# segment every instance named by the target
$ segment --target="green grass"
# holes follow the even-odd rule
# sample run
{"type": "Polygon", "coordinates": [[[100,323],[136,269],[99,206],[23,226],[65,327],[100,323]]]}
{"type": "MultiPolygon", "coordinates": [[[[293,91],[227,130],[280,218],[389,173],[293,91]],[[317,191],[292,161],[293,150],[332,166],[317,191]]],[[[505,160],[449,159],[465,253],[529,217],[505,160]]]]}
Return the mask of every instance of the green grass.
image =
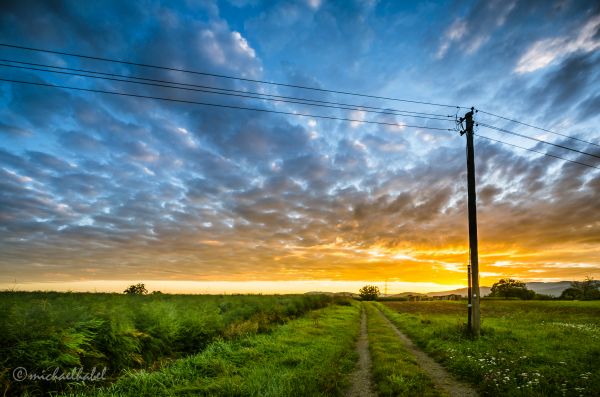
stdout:
{"type": "Polygon", "coordinates": [[[399,302],[379,304],[390,320],[412,338],[416,343],[457,376],[474,384],[483,395],[522,396],[597,396],[600,389],[600,302],[514,301],[482,301],[482,336],[477,340],[470,340],[465,332],[466,308],[465,302],[399,302]]]}
{"type": "Polygon", "coordinates": [[[12,370],[17,367],[24,367],[31,373],[50,373],[57,367],[63,371],[82,366],[86,371],[94,367],[108,369],[108,381],[114,380],[126,370],[159,368],[162,363],[201,351],[218,338],[228,340],[268,331],[274,327],[309,311],[329,304],[333,298],[317,295],[239,295],[229,296],[173,295],[129,296],[117,294],[18,292],[0,292],[0,393],[11,395],[26,393],[38,395],[67,390],[69,382],[24,381],[16,383],[12,378],[12,370]]]}
{"type": "Polygon", "coordinates": [[[359,328],[359,304],[347,306],[334,305],[313,312],[274,329],[271,333],[255,335],[229,341],[219,340],[212,343],[202,353],[177,361],[154,372],[138,371],[120,379],[107,389],[90,391],[91,395],[104,396],[160,396],[183,395],[216,396],[334,396],[341,395],[348,385],[347,374],[353,369],[357,356],[354,348],[359,328]]]}
{"type": "Polygon", "coordinates": [[[441,395],[435,390],[431,379],[419,368],[413,355],[405,349],[403,344],[386,321],[381,316],[375,306],[370,303],[366,303],[369,346],[372,359],[372,371],[373,381],[379,396],[436,396],[441,395]]]}

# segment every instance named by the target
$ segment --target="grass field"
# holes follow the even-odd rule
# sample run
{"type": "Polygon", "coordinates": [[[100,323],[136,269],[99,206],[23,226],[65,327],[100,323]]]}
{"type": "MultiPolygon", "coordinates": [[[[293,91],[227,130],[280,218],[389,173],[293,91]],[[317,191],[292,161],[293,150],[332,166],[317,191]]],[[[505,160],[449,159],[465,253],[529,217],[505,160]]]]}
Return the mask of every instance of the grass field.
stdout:
{"type": "Polygon", "coordinates": [[[600,302],[518,301],[482,301],[482,337],[476,341],[469,340],[464,331],[466,310],[464,302],[389,302],[379,305],[391,321],[408,335],[422,348],[457,376],[475,385],[483,395],[534,396],[597,396],[600,389],[600,302]]]}
{"type": "Polygon", "coordinates": [[[228,340],[268,331],[274,327],[311,310],[321,308],[331,302],[332,298],[320,295],[293,295],[271,296],[246,295],[232,296],[170,295],[130,296],[118,294],[1,292],[0,298],[0,378],[3,394],[17,395],[26,392],[37,394],[60,391],[69,386],[69,382],[28,381],[15,383],[12,372],[14,368],[23,367],[30,373],[45,374],[51,368],[107,368],[108,381],[114,380],[125,370],[155,368],[171,360],[201,351],[217,338],[228,340]]]}
{"type": "Polygon", "coordinates": [[[0,292],[0,358],[3,395],[41,395],[156,396],[179,395],[234,396],[343,396],[356,381],[355,373],[370,374],[368,381],[380,396],[432,396],[447,392],[433,386],[432,375],[405,345],[380,312],[455,376],[473,385],[483,396],[595,396],[600,388],[600,302],[524,301],[482,301],[482,337],[477,340],[470,339],[465,331],[466,302],[401,302],[367,303],[318,295],[259,296],[255,295],[223,296],[164,295],[130,296],[111,294],[77,294],[0,292]],[[108,367],[108,378],[102,382],[81,382],[15,381],[12,370],[19,366],[36,373],[56,367],[63,369],[108,367]],[[368,339],[371,362],[370,372],[359,372],[357,344],[359,334],[368,339]],[[367,312],[367,333],[360,326],[361,309],[367,312]]]}

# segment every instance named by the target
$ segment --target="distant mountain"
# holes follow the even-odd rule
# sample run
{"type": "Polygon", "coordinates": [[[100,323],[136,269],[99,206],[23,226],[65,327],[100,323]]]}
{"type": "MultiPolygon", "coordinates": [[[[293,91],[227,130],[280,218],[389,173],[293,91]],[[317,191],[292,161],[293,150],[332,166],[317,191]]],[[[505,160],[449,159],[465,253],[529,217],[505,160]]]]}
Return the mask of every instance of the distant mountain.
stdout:
{"type": "MultiPolygon", "coordinates": [[[[527,288],[532,290],[539,294],[543,294],[558,297],[565,289],[570,287],[571,281],[561,281],[559,282],[536,282],[526,283],[527,288]]],[[[467,288],[462,288],[453,290],[427,293],[427,296],[433,297],[434,296],[440,296],[454,294],[458,294],[467,297],[467,288]]],[[[484,297],[490,293],[491,287],[482,286],[480,289],[480,294],[484,297]]]]}
{"type": "MultiPolygon", "coordinates": [[[[432,297],[437,296],[441,296],[455,294],[467,297],[468,293],[468,288],[462,288],[458,289],[445,291],[427,293],[426,295],[432,297]]],[[[491,289],[491,287],[481,286],[480,288],[480,292],[481,296],[485,296],[489,294],[491,289]]]]}
{"type": "MultiPolygon", "coordinates": [[[[532,290],[539,294],[543,294],[558,297],[565,289],[570,287],[571,281],[561,281],[559,282],[536,282],[526,283],[527,288],[532,290]]],[[[467,297],[467,288],[461,288],[459,289],[435,292],[430,292],[425,294],[416,292],[404,292],[396,294],[382,295],[382,297],[393,298],[405,298],[410,295],[415,296],[430,296],[428,297],[441,296],[455,294],[467,297]]],[[[332,296],[339,296],[358,297],[358,294],[349,292],[336,292],[338,293],[319,291],[310,291],[305,294],[320,294],[332,296]]],[[[480,289],[481,296],[486,297],[490,292],[492,287],[482,286],[480,289]]]]}
{"type": "Polygon", "coordinates": [[[414,292],[404,292],[402,293],[390,295],[386,295],[385,297],[392,298],[403,298],[409,296],[426,296],[426,294],[414,292]]]}
{"type": "Polygon", "coordinates": [[[355,293],[349,292],[335,292],[315,291],[310,291],[305,293],[305,294],[310,295],[319,295],[338,296],[353,297],[357,297],[360,295],[355,293]]]}
{"type": "Polygon", "coordinates": [[[563,291],[571,286],[571,281],[561,281],[559,282],[536,282],[526,283],[527,287],[532,290],[539,294],[543,294],[557,297],[560,296],[563,291]]]}

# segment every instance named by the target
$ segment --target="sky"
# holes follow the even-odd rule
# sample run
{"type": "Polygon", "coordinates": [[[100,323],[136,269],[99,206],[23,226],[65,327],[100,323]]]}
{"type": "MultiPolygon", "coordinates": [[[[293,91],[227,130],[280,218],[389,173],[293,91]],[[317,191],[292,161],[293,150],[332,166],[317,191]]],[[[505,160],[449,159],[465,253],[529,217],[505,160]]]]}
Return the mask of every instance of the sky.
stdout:
{"type": "MultiPolygon", "coordinates": [[[[475,121],[600,156],[600,5],[589,1],[351,1],[304,0],[292,1],[39,1],[7,0],[0,4],[0,43],[10,44],[258,80],[371,95],[364,97],[165,70],[4,47],[0,47],[1,62],[20,61],[269,94],[440,115],[441,120],[378,113],[220,95],[0,66],[0,78],[309,115],[305,116],[214,107],[0,81],[0,289],[37,289],[119,291],[137,281],[167,292],[258,292],[267,293],[356,290],[365,283],[388,284],[389,292],[445,290],[465,286],[468,257],[465,139],[455,131],[454,119],[471,107],[580,139],[575,140],[478,112],[475,121]],[[378,99],[374,96],[448,105],[442,106],[378,99]]],[[[528,281],[556,281],[600,277],[600,170],[476,137],[475,148],[481,285],[490,285],[505,276],[528,281]]],[[[599,158],[511,135],[479,125],[475,133],[600,168],[599,158]]]]}

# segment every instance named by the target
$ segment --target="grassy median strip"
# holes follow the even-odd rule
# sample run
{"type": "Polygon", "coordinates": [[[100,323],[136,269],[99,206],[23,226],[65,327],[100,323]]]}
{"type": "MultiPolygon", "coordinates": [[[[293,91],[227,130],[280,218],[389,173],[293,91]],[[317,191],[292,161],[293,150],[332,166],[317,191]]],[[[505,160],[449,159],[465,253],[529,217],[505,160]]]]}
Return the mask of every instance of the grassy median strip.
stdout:
{"type": "Polygon", "coordinates": [[[268,334],[253,335],[235,340],[213,342],[202,353],[179,360],[154,372],[138,371],[121,378],[109,388],[91,391],[93,395],[148,396],[191,395],[220,396],[339,396],[347,386],[347,374],[353,369],[356,359],[355,344],[360,322],[360,311],[357,302],[347,306],[335,305],[312,312],[277,328],[268,334]]]}
{"type": "Polygon", "coordinates": [[[368,317],[368,325],[369,347],[372,358],[372,368],[373,382],[380,396],[436,396],[441,395],[434,388],[432,381],[418,366],[413,355],[405,349],[402,342],[389,325],[381,316],[375,306],[370,303],[365,303],[368,317]]]}

